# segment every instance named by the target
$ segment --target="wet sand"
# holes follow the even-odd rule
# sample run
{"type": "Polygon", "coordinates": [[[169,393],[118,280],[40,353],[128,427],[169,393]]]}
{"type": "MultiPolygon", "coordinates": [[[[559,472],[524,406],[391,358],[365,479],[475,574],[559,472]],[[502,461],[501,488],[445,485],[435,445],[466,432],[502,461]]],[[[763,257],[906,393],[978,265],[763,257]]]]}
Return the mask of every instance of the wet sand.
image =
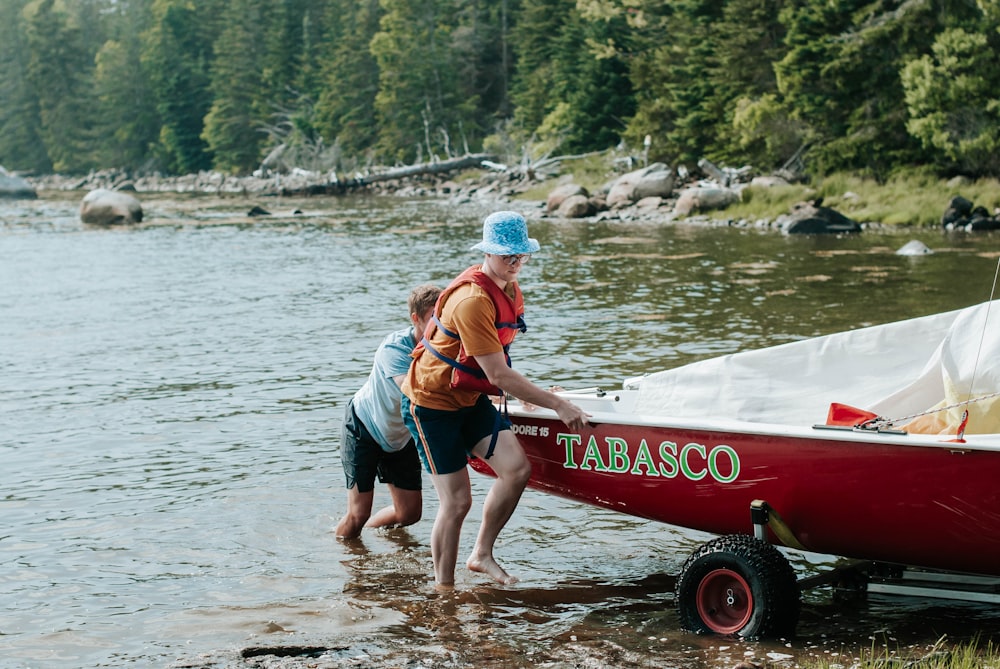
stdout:
{"type": "Polygon", "coordinates": [[[368,600],[371,606],[356,606],[356,632],[347,630],[332,637],[301,636],[279,627],[239,647],[177,660],[170,669],[326,669],[334,667],[368,667],[376,669],[403,667],[547,667],[553,669],[674,667],[678,669],[790,668],[838,664],[849,668],[870,655],[916,660],[978,638],[981,645],[1000,637],[1000,607],[972,603],[816,589],[805,594],[797,634],[791,639],[750,641],[681,631],[673,607],[674,576],[653,573],[633,581],[612,584],[586,581],[564,582],[553,588],[525,586],[495,587],[484,582],[441,594],[426,583],[402,597],[370,582],[367,594],[353,589],[354,602],[368,600]]]}

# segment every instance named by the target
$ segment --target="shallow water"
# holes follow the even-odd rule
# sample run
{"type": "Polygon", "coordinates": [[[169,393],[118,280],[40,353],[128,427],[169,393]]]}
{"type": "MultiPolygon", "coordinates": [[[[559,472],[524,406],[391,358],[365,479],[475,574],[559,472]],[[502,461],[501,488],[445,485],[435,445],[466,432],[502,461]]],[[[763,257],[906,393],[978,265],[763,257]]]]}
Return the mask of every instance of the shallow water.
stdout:
{"type": "MultiPolygon", "coordinates": [[[[681,632],[672,609],[673,574],[706,536],[528,492],[497,546],[498,558],[522,583],[498,588],[460,569],[454,594],[433,589],[428,541],[435,503],[427,481],[425,519],[406,530],[368,531],[360,542],[337,542],[330,530],[346,507],[337,445],[342,407],[367,373],[372,352],[384,333],[404,325],[408,288],[428,280],[442,285],[473,261],[480,220],[492,205],[356,197],[252,201],[230,198],[142,195],[147,223],[132,229],[90,229],[80,225],[76,210],[81,194],[52,193],[32,202],[0,203],[0,667],[206,666],[244,648],[279,645],[338,647],[343,658],[364,662],[424,654],[426,661],[508,666],[730,666],[740,661],[792,663],[811,656],[851,657],[874,644],[929,646],[941,636],[1000,638],[1000,607],[874,596],[844,603],[821,591],[808,594],[796,640],[764,643],[733,642],[681,632]],[[255,203],[275,214],[260,220],[244,215],[255,203]]],[[[990,298],[1000,236],[944,235],[941,231],[865,232],[860,236],[791,238],[753,228],[540,221],[530,227],[544,248],[523,271],[529,329],[514,345],[515,366],[542,385],[617,387],[623,378],[720,354],[966,306],[990,298]],[[899,257],[894,251],[913,238],[936,250],[927,257],[899,257]]],[[[473,475],[475,505],[464,530],[462,551],[470,549],[488,480],[473,475]]],[[[792,555],[801,576],[830,567],[828,556],[792,555]]]]}

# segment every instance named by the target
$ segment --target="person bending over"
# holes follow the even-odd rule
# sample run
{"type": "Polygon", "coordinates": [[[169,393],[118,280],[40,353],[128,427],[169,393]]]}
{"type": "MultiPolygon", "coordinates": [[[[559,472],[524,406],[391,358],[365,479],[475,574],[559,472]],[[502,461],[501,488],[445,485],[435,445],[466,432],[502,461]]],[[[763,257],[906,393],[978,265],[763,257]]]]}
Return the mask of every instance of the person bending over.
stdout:
{"type": "Polygon", "coordinates": [[[358,537],[363,527],[404,526],[420,521],[422,512],[421,473],[417,450],[401,415],[401,385],[412,361],[410,356],[428,322],[441,289],[432,285],[421,285],[411,291],[408,301],[411,326],[387,335],[376,350],[370,376],[348,403],[343,421],[341,457],[348,491],[348,510],[336,527],[336,537],[346,539],[358,537]],[[375,476],[388,485],[392,503],[372,515],[375,476]]]}

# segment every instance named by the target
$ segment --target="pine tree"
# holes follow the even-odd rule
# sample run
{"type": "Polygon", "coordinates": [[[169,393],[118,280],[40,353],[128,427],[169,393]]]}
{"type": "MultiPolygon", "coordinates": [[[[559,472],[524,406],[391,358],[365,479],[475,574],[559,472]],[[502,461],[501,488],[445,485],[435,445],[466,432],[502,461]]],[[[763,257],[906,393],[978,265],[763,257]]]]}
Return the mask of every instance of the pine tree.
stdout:
{"type": "Polygon", "coordinates": [[[154,19],[151,28],[143,34],[144,45],[142,62],[153,90],[161,123],[158,151],[165,170],[177,173],[193,173],[211,167],[211,154],[202,136],[204,120],[212,104],[209,69],[211,64],[213,34],[211,16],[215,9],[210,3],[200,2],[196,5],[193,0],[153,0],[154,19]]]}
{"type": "Polygon", "coordinates": [[[231,0],[224,14],[224,28],[214,44],[214,58],[211,70],[211,86],[214,97],[211,108],[205,118],[202,136],[213,155],[213,168],[235,174],[250,173],[260,162],[264,136],[262,131],[264,120],[254,112],[258,106],[257,93],[262,85],[262,57],[259,46],[264,43],[263,27],[268,24],[265,6],[269,4],[267,0],[231,0]]]}
{"type": "Polygon", "coordinates": [[[329,0],[293,0],[287,12],[289,29],[286,41],[294,50],[291,61],[296,67],[297,71],[292,81],[296,90],[303,95],[316,97],[322,88],[322,73],[324,60],[329,50],[329,45],[327,33],[329,27],[326,22],[329,17],[328,10],[329,0]]]}
{"type": "Polygon", "coordinates": [[[712,106],[721,112],[715,123],[714,138],[706,147],[707,157],[727,164],[743,164],[747,162],[766,168],[780,166],[795,154],[804,141],[801,125],[788,118],[787,112],[776,103],[779,99],[774,63],[784,57],[784,27],[777,18],[788,0],[728,0],[723,8],[721,17],[714,25],[715,64],[708,74],[711,85],[712,106]],[[756,125],[751,125],[748,110],[755,107],[756,125]]]}
{"type": "Polygon", "coordinates": [[[97,165],[90,140],[92,129],[90,110],[94,107],[89,85],[92,57],[88,52],[78,24],[61,0],[34,0],[23,11],[28,58],[26,72],[28,81],[37,96],[40,122],[39,133],[54,169],[61,172],[76,173],[88,170],[97,165]]]}
{"type": "Polygon", "coordinates": [[[405,0],[382,0],[383,14],[380,31],[372,38],[370,49],[379,67],[379,89],[375,98],[375,109],[379,126],[377,149],[389,159],[407,161],[420,160],[427,154],[431,159],[449,153],[452,141],[474,125],[478,101],[475,96],[461,90],[454,74],[462,69],[451,46],[455,25],[454,5],[446,0],[412,3],[405,0]]]}
{"type": "Polygon", "coordinates": [[[41,123],[38,98],[28,79],[28,55],[23,18],[21,13],[24,3],[11,1],[0,3],[0,165],[10,169],[46,173],[53,168],[41,137],[41,123]]]}
{"type": "Polygon", "coordinates": [[[925,161],[930,158],[906,130],[906,114],[900,73],[907,62],[927,52],[935,37],[947,23],[977,12],[962,0],[944,0],[940,3],[870,3],[865,0],[841,0],[829,3],[810,3],[785,10],[781,18],[787,29],[788,52],[776,66],[779,88],[794,116],[810,125],[814,141],[807,160],[816,173],[847,169],[879,178],[887,177],[895,166],[925,161]]]}
{"type": "Polygon", "coordinates": [[[329,54],[324,63],[321,80],[323,84],[316,106],[316,126],[318,131],[328,142],[338,144],[347,155],[357,156],[374,146],[377,138],[375,100],[379,84],[379,72],[376,60],[369,49],[370,41],[379,30],[381,13],[379,0],[331,0],[331,17],[327,20],[329,54]]]}
{"type": "Polygon", "coordinates": [[[97,135],[101,138],[97,149],[101,166],[139,169],[150,166],[150,152],[158,138],[160,124],[152,91],[141,63],[141,43],[139,37],[150,18],[145,3],[130,3],[120,6],[112,27],[114,37],[102,45],[95,59],[95,90],[97,94],[99,112],[96,127],[97,135]]]}
{"type": "Polygon", "coordinates": [[[932,54],[908,63],[902,74],[909,117],[907,126],[912,135],[925,145],[964,174],[978,176],[1000,176],[1000,68],[996,61],[996,37],[995,25],[992,30],[973,33],[960,28],[952,28],[940,34],[935,42],[932,54]]]}
{"type": "Polygon", "coordinates": [[[630,43],[627,27],[621,15],[603,16],[599,15],[585,16],[575,13],[564,26],[556,43],[558,47],[554,60],[556,77],[561,83],[556,88],[560,101],[567,103],[568,112],[565,117],[568,125],[564,148],[571,153],[611,148],[618,143],[627,121],[635,112],[635,101],[627,66],[621,56],[623,50],[627,51],[630,43]]]}
{"type": "Polygon", "coordinates": [[[451,75],[455,82],[457,99],[468,101],[468,113],[459,119],[459,133],[463,146],[471,141],[478,142],[486,130],[497,121],[509,116],[508,84],[511,73],[510,20],[511,4],[509,0],[494,2],[487,0],[454,0],[453,18],[448,47],[454,68],[451,75]]]}
{"type": "Polygon", "coordinates": [[[555,110],[561,99],[552,93],[561,83],[554,63],[557,47],[557,38],[563,34],[563,28],[575,12],[575,0],[523,0],[516,23],[512,29],[515,63],[511,86],[510,96],[514,106],[514,120],[527,137],[541,125],[548,114],[555,110]]]}
{"type": "Polygon", "coordinates": [[[714,27],[721,19],[723,3],[716,0],[679,0],[675,2],[650,1],[643,4],[643,26],[634,32],[635,55],[632,61],[632,83],[637,93],[636,113],[630,122],[626,135],[634,142],[649,134],[652,139],[651,159],[691,164],[702,157],[713,144],[718,121],[724,114],[718,100],[713,97],[712,73],[718,70],[718,34],[714,27]]]}
{"type": "Polygon", "coordinates": [[[470,91],[478,97],[480,104],[479,117],[493,121],[509,117],[512,112],[510,97],[510,83],[513,72],[513,58],[512,29],[519,3],[515,0],[471,0],[462,15],[466,29],[459,34],[463,36],[455,40],[456,44],[467,43],[458,50],[474,55],[476,67],[474,73],[468,80],[470,91]]]}

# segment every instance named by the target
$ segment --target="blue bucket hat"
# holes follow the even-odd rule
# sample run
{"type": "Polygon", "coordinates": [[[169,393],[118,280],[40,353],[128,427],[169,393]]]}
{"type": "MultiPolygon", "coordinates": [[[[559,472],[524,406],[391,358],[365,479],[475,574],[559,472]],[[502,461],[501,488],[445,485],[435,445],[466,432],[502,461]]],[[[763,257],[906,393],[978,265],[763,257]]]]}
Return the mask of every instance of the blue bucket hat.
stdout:
{"type": "Polygon", "coordinates": [[[493,213],[486,217],[483,224],[483,240],[471,249],[494,255],[510,255],[527,254],[537,252],[540,248],[538,241],[528,237],[526,218],[516,212],[510,211],[501,211],[493,213]]]}

